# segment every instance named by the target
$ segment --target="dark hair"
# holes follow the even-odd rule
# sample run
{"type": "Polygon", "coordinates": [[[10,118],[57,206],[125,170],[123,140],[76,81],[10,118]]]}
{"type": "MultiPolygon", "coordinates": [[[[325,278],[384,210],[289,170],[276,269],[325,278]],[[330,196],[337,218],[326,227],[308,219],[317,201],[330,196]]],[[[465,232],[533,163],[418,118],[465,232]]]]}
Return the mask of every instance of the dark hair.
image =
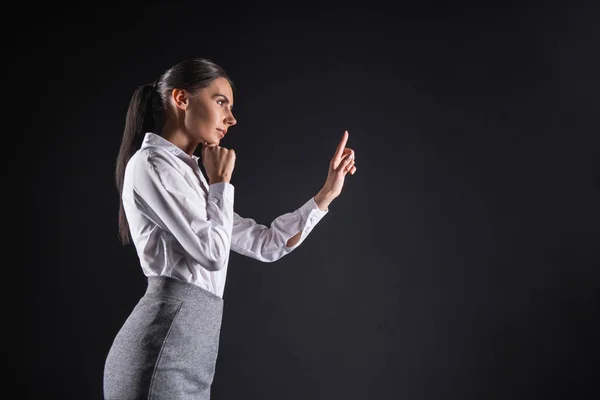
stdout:
{"type": "Polygon", "coordinates": [[[233,89],[233,83],[224,70],[209,59],[198,58],[183,61],[173,66],[165,72],[153,83],[145,84],[138,87],[133,94],[127,111],[124,131],[116,163],[116,184],[119,194],[119,201],[120,205],[118,217],[119,235],[122,244],[129,244],[131,240],[129,228],[123,205],[122,195],[124,176],[127,163],[136,151],[140,148],[146,132],[161,133],[165,116],[165,105],[173,89],[183,89],[193,94],[210,85],[212,81],[221,77],[227,79],[233,89]]]}

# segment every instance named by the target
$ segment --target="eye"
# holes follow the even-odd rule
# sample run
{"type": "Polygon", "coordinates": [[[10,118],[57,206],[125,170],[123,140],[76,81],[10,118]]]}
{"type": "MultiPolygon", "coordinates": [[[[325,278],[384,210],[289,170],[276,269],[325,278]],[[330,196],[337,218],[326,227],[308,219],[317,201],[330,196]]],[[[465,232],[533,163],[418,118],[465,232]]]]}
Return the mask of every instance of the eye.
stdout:
{"type": "Polygon", "coordinates": [[[216,101],[218,102],[217,103],[222,106],[225,104],[225,101],[221,99],[220,99],[216,101]]]}

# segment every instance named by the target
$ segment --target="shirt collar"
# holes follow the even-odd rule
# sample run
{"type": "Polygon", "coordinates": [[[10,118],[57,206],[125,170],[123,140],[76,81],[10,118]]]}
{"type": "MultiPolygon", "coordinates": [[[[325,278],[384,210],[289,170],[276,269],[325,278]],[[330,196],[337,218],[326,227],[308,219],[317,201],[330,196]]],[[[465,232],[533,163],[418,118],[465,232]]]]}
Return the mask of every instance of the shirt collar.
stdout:
{"type": "Polygon", "coordinates": [[[182,159],[187,161],[192,160],[197,163],[200,157],[193,155],[190,156],[181,149],[172,143],[161,136],[152,132],[147,132],[142,142],[141,149],[152,147],[159,147],[168,151],[172,153],[176,156],[182,159]]]}

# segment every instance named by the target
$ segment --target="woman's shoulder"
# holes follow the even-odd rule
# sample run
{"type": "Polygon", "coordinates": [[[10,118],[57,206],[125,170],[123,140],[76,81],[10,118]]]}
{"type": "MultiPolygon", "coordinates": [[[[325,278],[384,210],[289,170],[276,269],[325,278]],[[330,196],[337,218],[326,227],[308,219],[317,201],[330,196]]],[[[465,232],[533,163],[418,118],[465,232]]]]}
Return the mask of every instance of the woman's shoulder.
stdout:
{"type": "Polygon", "coordinates": [[[176,171],[180,173],[183,173],[181,166],[177,158],[164,149],[158,148],[145,148],[138,151],[135,156],[137,158],[136,163],[138,166],[145,169],[151,167],[160,171],[165,170],[176,171]]]}

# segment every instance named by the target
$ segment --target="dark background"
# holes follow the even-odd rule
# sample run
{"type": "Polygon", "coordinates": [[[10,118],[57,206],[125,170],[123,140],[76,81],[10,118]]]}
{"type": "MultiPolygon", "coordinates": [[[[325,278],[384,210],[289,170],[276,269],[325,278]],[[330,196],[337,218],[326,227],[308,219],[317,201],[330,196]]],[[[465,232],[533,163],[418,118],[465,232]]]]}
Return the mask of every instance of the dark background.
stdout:
{"type": "Polygon", "coordinates": [[[328,164],[345,129],[350,131],[348,146],[356,151],[357,171],[300,248],[273,264],[231,254],[219,355],[213,389],[213,399],[580,399],[600,396],[600,245],[599,80],[600,10],[592,2],[543,7],[526,4],[478,7],[462,4],[381,5],[369,2],[360,6],[286,5],[287,9],[255,3],[208,3],[198,1],[114,6],[48,4],[19,11],[12,34],[18,40],[31,33],[26,46],[13,45],[26,83],[31,85],[21,125],[26,131],[12,157],[19,159],[31,208],[33,244],[24,250],[27,272],[15,287],[28,290],[26,328],[27,343],[18,356],[24,366],[15,371],[19,399],[101,399],[103,364],[112,340],[147,286],[133,247],[120,247],[117,238],[118,193],[114,184],[114,169],[129,100],[136,86],[152,81],[178,60],[206,56],[224,67],[236,84],[234,112],[238,122],[221,145],[236,150],[237,160],[232,182],[236,188],[235,211],[264,224],[303,205],[325,182],[328,164]]]}

